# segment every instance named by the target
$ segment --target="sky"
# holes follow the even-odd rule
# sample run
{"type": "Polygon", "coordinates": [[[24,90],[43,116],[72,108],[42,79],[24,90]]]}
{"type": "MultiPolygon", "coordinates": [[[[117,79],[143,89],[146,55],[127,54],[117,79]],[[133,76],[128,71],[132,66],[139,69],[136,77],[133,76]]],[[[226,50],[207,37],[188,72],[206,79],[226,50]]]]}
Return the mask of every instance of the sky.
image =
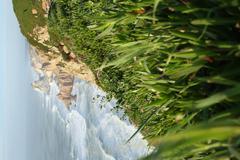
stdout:
{"type": "Polygon", "coordinates": [[[20,31],[19,25],[17,21],[16,17],[13,11],[12,0],[0,0],[0,70],[0,160],[32,160],[37,159],[30,157],[33,146],[27,145],[31,142],[32,143],[36,142],[32,137],[31,140],[28,136],[34,137],[35,139],[35,134],[27,131],[32,129],[28,128],[31,122],[35,125],[35,117],[28,115],[32,115],[31,108],[34,107],[41,107],[41,102],[38,102],[39,98],[36,93],[32,89],[31,84],[32,80],[32,76],[28,53],[28,44],[23,36],[20,31]]]}
{"type": "Polygon", "coordinates": [[[3,82],[4,76],[3,72],[4,68],[4,36],[3,37],[4,33],[5,19],[4,17],[5,3],[6,0],[4,0],[0,2],[0,21],[3,23],[0,26],[0,159],[3,159],[4,149],[3,140],[4,138],[3,131],[2,131],[4,127],[3,126],[4,122],[3,124],[4,109],[3,111],[4,97],[3,99],[4,91],[3,82]]]}
{"type": "Polygon", "coordinates": [[[24,57],[20,53],[25,51],[25,41],[20,33],[18,24],[12,8],[12,0],[1,0],[0,3],[0,66],[0,160],[26,160],[24,156],[24,146],[19,147],[25,139],[22,135],[21,130],[22,125],[21,123],[23,114],[19,110],[18,108],[22,107],[21,102],[22,98],[21,95],[21,91],[17,86],[21,86],[19,78],[21,79],[21,73],[19,73],[23,68],[21,64],[25,60],[20,61],[20,57],[24,57]],[[18,149],[15,148],[18,147],[18,149]]]}
{"type": "MultiPolygon", "coordinates": [[[[4,57],[3,51],[4,53],[4,35],[3,37],[4,32],[3,30],[5,23],[2,23],[0,26],[0,76],[1,74],[0,78],[1,76],[0,81],[0,106],[3,106],[2,105],[3,101],[3,85],[2,87],[3,79],[2,77],[3,73],[3,65],[4,59],[3,55],[4,57]]],[[[3,14],[4,9],[4,5],[0,4],[0,18],[1,22],[4,22],[4,14],[3,16],[4,12],[3,14]]],[[[6,3],[4,1],[1,1],[1,3],[6,3]]],[[[0,110],[1,108],[3,107],[0,107],[0,110]]]]}
{"type": "MultiPolygon", "coordinates": [[[[0,19],[2,23],[1,22],[0,29],[0,76],[1,74],[0,83],[0,106],[1,106],[2,106],[3,101],[3,79],[4,63],[4,53],[3,55],[5,48],[4,49],[5,44],[4,41],[5,35],[6,35],[4,31],[6,29],[4,29],[6,24],[5,21],[4,10],[5,12],[5,1],[7,0],[4,0],[0,2],[1,3],[3,4],[0,4],[0,19]]],[[[2,107],[1,107],[0,108],[0,112],[1,110],[2,107]]]]}

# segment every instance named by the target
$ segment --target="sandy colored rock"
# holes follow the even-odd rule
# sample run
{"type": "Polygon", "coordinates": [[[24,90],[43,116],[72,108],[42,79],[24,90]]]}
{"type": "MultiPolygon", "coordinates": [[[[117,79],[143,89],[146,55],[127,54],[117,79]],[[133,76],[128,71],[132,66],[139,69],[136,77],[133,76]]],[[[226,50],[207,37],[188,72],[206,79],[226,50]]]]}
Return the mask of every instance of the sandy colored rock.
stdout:
{"type": "Polygon", "coordinates": [[[76,55],[72,52],[69,54],[69,58],[72,59],[76,59],[76,55]]]}
{"type": "Polygon", "coordinates": [[[33,33],[35,38],[39,43],[44,44],[44,42],[48,41],[50,40],[50,36],[48,32],[48,27],[46,26],[43,27],[37,26],[33,29],[33,33]]]}
{"type": "Polygon", "coordinates": [[[68,48],[65,46],[63,46],[63,49],[64,53],[69,54],[70,53],[68,48]]]}
{"type": "Polygon", "coordinates": [[[46,76],[49,78],[51,78],[53,74],[53,72],[51,71],[46,71],[46,76]]]}
{"type": "Polygon", "coordinates": [[[80,61],[65,61],[61,55],[48,51],[49,52],[44,52],[33,47],[30,48],[35,51],[31,54],[36,53],[36,57],[32,56],[32,65],[35,69],[37,72],[46,74],[44,79],[39,81],[40,82],[33,83],[33,87],[36,89],[42,90],[43,91],[47,91],[47,87],[43,86],[40,86],[44,83],[40,81],[42,81],[47,82],[45,81],[51,82],[53,78],[57,81],[59,89],[59,91],[58,98],[63,101],[67,108],[68,107],[72,104],[70,103],[75,100],[75,97],[71,95],[73,87],[74,78],[76,77],[80,79],[85,80],[91,83],[96,84],[95,77],[91,70],[90,70],[86,64],[80,61]]]}
{"type": "Polygon", "coordinates": [[[52,51],[51,54],[52,52],[56,53],[60,53],[59,49],[56,47],[52,47],[48,48],[52,51]]]}
{"type": "Polygon", "coordinates": [[[64,42],[60,41],[59,44],[62,46],[64,46],[64,42]]]}
{"type": "Polygon", "coordinates": [[[50,2],[46,0],[42,0],[42,9],[47,13],[49,10],[50,6],[50,2]]]}
{"type": "Polygon", "coordinates": [[[59,85],[60,93],[59,91],[58,98],[61,100],[68,106],[70,105],[72,100],[73,100],[73,96],[71,94],[73,86],[74,76],[62,70],[59,70],[58,77],[57,77],[59,85]]]}
{"type": "Polygon", "coordinates": [[[42,69],[42,64],[38,63],[36,63],[34,67],[38,69],[42,69]]]}
{"type": "Polygon", "coordinates": [[[38,14],[38,11],[36,9],[32,9],[32,14],[34,15],[38,14]]]}

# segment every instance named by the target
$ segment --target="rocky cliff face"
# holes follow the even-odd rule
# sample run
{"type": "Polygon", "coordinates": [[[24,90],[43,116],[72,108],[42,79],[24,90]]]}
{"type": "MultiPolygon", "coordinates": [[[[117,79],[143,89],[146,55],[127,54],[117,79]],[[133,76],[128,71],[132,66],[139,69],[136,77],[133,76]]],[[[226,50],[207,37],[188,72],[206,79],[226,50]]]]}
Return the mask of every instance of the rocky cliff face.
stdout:
{"type": "MultiPolygon", "coordinates": [[[[86,64],[77,59],[75,53],[70,50],[63,42],[58,42],[59,46],[51,46],[49,42],[50,40],[50,36],[48,32],[48,26],[40,26],[36,25],[32,33],[28,33],[33,39],[47,48],[47,51],[44,51],[36,47],[31,46],[31,53],[35,55],[31,55],[32,59],[32,64],[36,71],[44,74],[43,78],[33,83],[33,87],[37,89],[43,90],[45,92],[49,91],[47,86],[42,84],[50,83],[53,77],[57,80],[59,89],[60,89],[58,97],[64,102],[66,106],[69,106],[74,98],[71,94],[73,86],[74,77],[76,77],[94,84],[96,83],[94,74],[92,72],[86,64]],[[62,58],[64,54],[65,58],[62,58]]],[[[45,12],[46,18],[50,7],[51,0],[41,0],[42,4],[42,8],[45,12]]],[[[38,11],[33,9],[33,14],[38,11]]]]}
{"type": "Polygon", "coordinates": [[[35,52],[36,54],[31,56],[32,58],[32,66],[34,67],[35,71],[42,73],[44,76],[40,80],[33,83],[33,87],[41,90],[45,92],[48,92],[48,87],[46,87],[46,83],[50,83],[53,78],[58,82],[58,86],[60,90],[59,93],[58,97],[64,102],[66,106],[69,106],[74,98],[71,94],[73,85],[74,78],[76,77],[89,82],[90,83],[96,83],[94,74],[91,71],[83,62],[81,62],[74,60],[73,59],[68,61],[64,60],[62,56],[53,52],[47,52],[47,53],[36,48],[32,46],[31,47],[31,53],[35,52]]]}

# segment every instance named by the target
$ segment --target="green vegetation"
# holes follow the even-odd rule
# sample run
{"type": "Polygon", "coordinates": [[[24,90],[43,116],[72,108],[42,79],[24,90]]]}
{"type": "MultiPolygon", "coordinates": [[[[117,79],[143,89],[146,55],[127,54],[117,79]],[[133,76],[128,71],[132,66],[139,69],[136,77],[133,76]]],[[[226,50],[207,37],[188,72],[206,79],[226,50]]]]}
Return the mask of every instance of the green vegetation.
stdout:
{"type": "Polygon", "coordinates": [[[175,0],[128,0],[122,1],[100,0],[89,1],[77,0],[55,0],[52,8],[49,23],[51,32],[65,40],[68,44],[97,74],[101,86],[119,100],[119,107],[123,106],[130,117],[139,127],[139,128],[150,141],[157,146],[155,151],[148,159],[178,160],[183,159],[240,159],[240,131],[239,120],[240,110],[239,106],[240,86],[240,62],[240,46],[239,41],[240,33],[240,14],[239,10],[240,2],[236,0],[205,0],[201,1],[175,0]]]}
{"type": "Polygon", "coordinates": [[[51,37],[63,42],[77,54],[80,59],[88,64],[95,73],[98,79],[99,85],[111,95],[119,99],[119,107],[123,107],[133,122],[138,125],[140,130],[151,143],[156,146],[156,150],[146,159],[181,160],[240,160],[240,154],[240,55],[240,0],[234,0],[154,0],[91,0],[54,0],[51,7],[48,24],[51,37]]]}
{"type": "Polygon", "coordinates": [[[41,9],[41,5],[40,1],[34,0],[13,0],[13,2],[14,10],[20,24],[20,27],[23,34],[28,40],[32,45],[41,47],[42,49],[46,49],[43,45],[39,44],[31,35],[33,31],[33,30],[37,25],[40,26],[45,26],[47,23],[47,18],[44,17],[44,12],[42,8],[41,9]],[[37,14],[35,15],[32,14],[32,9],[36,9],[37,10],[37,14]]]}

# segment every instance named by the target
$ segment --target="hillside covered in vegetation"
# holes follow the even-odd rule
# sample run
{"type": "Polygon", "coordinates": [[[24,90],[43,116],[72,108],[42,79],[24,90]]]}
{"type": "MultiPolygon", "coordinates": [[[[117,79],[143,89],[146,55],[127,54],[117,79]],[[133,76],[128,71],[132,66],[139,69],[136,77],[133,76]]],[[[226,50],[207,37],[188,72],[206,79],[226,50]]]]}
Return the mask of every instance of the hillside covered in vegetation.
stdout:
{"type": "Polygon", "coordinates": [[[93,71],[97,79],[99,86],[109,93],[109,97],[116,97],[119,103],[118,107],[123,108],[132,121],[139,127],[137,132],[141,131],[152,145],[156,146],[156,150],[146,159],[155,160],[240,160],[240,154],[240,42],[240,0],[234,0],[126,0],[52,0],[48,17],[43,18],[42,10],[38,3],[30,0],[14,0],[15,10],[25,35],[33,30],[32,23],[47,25],[50,36],[49,44],[57,46],[61,41],[76,54],[77,58],[86,63],[93,71]],[[40,9],[38,17],[32,15],[30,9],[34,7],[40,9]],[[29,22],[28,28],[22,27],[29,22]],[[32,5],[27,7],[27,3],[32,5]]]}

